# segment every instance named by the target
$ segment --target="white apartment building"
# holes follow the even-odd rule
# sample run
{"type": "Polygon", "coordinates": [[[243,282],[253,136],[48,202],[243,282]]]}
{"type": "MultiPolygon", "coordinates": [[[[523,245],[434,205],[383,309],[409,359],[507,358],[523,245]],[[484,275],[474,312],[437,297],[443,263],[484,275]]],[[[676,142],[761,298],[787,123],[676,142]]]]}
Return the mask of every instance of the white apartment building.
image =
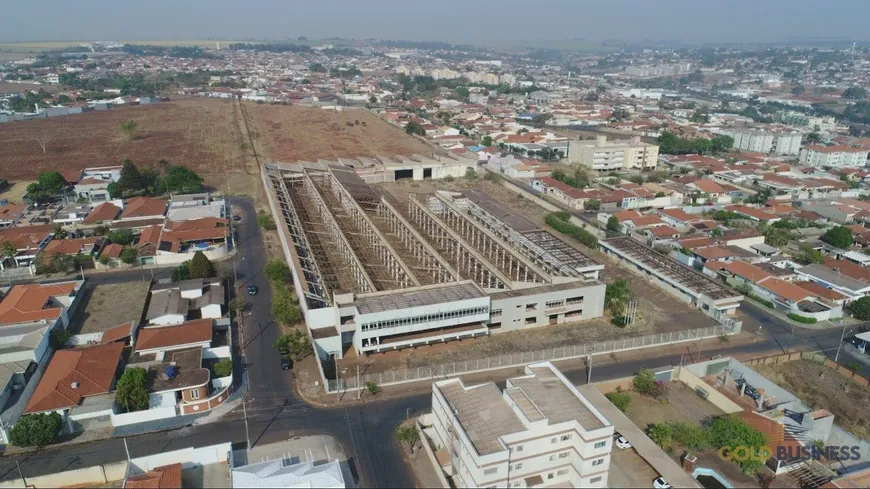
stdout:
{"type": "Polygon", "coordinates": [[[729,135],[734,138],[734,143],[733,147],[744,151],[757,152],[766,154],[773,153],[777,155],[798,155],[800,151],[801,137],[800,133],[773,133],[761,130],[743,129],[729,131],[729,135]]]}
{"type": "Polygon", "coordinates": [[[658,159],[658,146],[641,142],[639,137],[634,137],[628,140],[620,140],[608,141],[606,136],[598,136],[596,141],[573,141],[569,142],[568,157],[569,163],[578,163],[598,171],[606,171],[640,169],[647,170],[655,170],[658,159]]]}
{"type": "Polygon", "coordinates": [[[845,146],[823,146],[815,145],[802,149],[800,152],[799,162],[803,165],[819,167],[848,168],[860,168],[867,165],[868,149],[845,146]]]}
{"type": "Polygon", "coordinates": [[[509,379],[503,392],[493,382],[475,386],[467,386],[459,379],[448,379],[433,384],[432,430],[427,430],[439,450],[445,450],[448,460],[440,469],[453,479],[455,487],[486,487],[509,488],[544,487],[606,487],[614,427],[549,361],[526,366],[524,376],[509,379]]]}

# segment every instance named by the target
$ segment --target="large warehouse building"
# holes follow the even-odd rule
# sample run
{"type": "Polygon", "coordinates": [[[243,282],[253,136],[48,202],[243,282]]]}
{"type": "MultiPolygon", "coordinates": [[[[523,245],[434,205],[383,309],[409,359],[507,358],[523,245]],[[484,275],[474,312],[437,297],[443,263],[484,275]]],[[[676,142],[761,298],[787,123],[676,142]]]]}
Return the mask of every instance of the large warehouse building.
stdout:
{"type": "Polygon", "coordinates": [[[269,163],[264,175],[272,208],[299,295],[319,358],[340,357],[352,347],[357,354],[380,352],[519,329],[596,318],[603,314],[605,286],[597,278],[604,267],[510,208],[477,190],[408,195],[406,200],[387,197],[360,177],[353,167],[345,162],[269,163]]]}

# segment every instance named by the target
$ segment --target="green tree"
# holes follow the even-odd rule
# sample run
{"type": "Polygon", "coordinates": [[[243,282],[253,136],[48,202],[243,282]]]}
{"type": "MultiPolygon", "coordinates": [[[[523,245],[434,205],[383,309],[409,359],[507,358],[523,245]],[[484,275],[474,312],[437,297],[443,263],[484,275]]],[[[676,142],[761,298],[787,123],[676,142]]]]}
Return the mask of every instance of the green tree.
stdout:
{"type": "Polygon", "coordinates": [[[776,247],[781,247],[787,245],[791,238],[791,234],[788,230],[775,227],[770,227],[764,232],[765,240],[765,244],[776,247]]]}
{"type": "Polygon", "coordinates": [[[220,378],[226,377],[232,374],[233,366],[232,359],[228,358],[224,358],[214,364],[214,372],[217,377],[220,378]]]}
{"type": "Polygon", "coordinates": [[[492,137],[490,136],[484,136],[482,139],[481,143],[482,145],[487,147],[491,147],[493,143],[492,137]]]}
{"type": "Polygon", "coordinates": [[[149,405],[148,380],[148,372],[145,368],[126,368],[116,384],[116,403],[128,412],[148,409],[149,405]]]}
{"type": "Polygon", "coordinates": [[[121,170],[119,179],[117,183],[121,193],[125,195],[132,192],[136,192],[142,189],[141,183],[141,175],[135,164],[129,159],[125,159],[121,170]]]}
{"type": "Polygon", "coordinates": [[[865,321],[870,319],[870,297],[865,296],[852,301],[848,304],[847,308],[854,318],[865,321]]]}
{"type": "Polygon", "coordinates": [[[19,253],[14,243],[8,240],[5,240],[2,245],[2,256],[6,259],[12,260],[19,253]]]}
{"type": "Polygon", "coordinates": [[[122,133],[128,140],[132,140],[135,136],[137,128],[137,122],[130,120],[132,121],[122,121],[119,126],[122,133]]]}
{"type": "Polygon", "coordinates": [[[418,430],[412,425],[400,425],[394,433],[395,438],[401,443],[408,445],[410,451],[413,452],[413,448],[420,439],[418,430]]]}
{"type": "Polygon", "coordinates": [[[278,259],[271,259],[266,264],[264,268],[264,273],[270,281],[283,284],[292,281],[292,276],[290,268],[284,260],[278,259]]]}
{"type": "Polygon", "coordinates": [[[298,323],[302,318],[301,310],[297,303],[297,299],[290,289],[285,285],[276,285],[273,291],[271,309],[272,314],[279,323],[289,325],[298,323]]]}
{"type": "Polygon", "coordinates": [[[691,122],[698,123],[710,123],[710,116],[706,111],[702,110],[697,110],[693,112],[693,113],[690,119],[691,122]]]}
{"type": "Polygon", "coordinates": [[[108,184],[107,190],[111,199],[116,199],[122,197],[122,192],[118,183],[113,181],[108,184]]]}
{"type": "Polygon", "coordinates": [[[306,333],[299,329],[295,329],[290,333],[282,336],[277,339],[274,345],[275,349],[280,352],[284,352],[296,361],[300,360],[313,353],[313,350],[309,339],[306,333]]]}
{"type": "Polygon", "coordinates": [[[67,187],[67,183],[61,174],[57,172],[48,172],[40,174],[36,182],[30,184],[27,188],[27,192],[29,197],[36,200],[44,199],[55,196],[63,191],[67,187]]]}
{"type": "Polygon", "coordinates": [[[10,440],[13,445],[21,447],[29,447],[33,446],[40,447],[53,443],[60,432],[62,423],[62,419],[59,413],[54,412],[22,416],[13,427],[10,434],[10,440]]]}
{"type": "Polygon", "coordinates": [[[381,388],[375,382],[371,381],[368,381],[364,383],[365,388],[369,393],[370,395],[374,396],[380,392],[381,388]]]}
{"type": "Polygon", "coordinates": [[[596,211],[600,210],[601,205],[601,201],[598,199],[588,199],[584,201],[584,209],[587,210],[592,211],[596,211]]]}
{"type": "Polygon", "coordinates": [[[378,101],[376,96],[374,95],[372,95],[369,99],[369,103],[374,104],[378,103],[376,102],[378,101]]]}
{"type": "Polygon", "coordinates": [[[821,143],[822,139],[820,134],[816,132],[812,132],[806,136],[806,142],[810,144],[816,144],[821,143]]]}
{"type": "Polygon", "coordinates": [[[464,87],[458,87],[457,89],[456,87],[456,92],[460,99],[464,101],[468,101],[470,96],[470,93],[468,88],[464,87]]]}
{"type": "Polygon", "coordinates": [[[138,257],[139,252],[137,248],[131,247],[124,247],[120,253],[119,257],[122,262],[129,265],[134,263],[138,257]]]}
{"type": "Polygon", "coordinates": [[[641,175],[630,175],[628,178],[629,181],[638,185],[642,185],[645,181],[643,176],[641,175]]]}
{"type": "Polygon", "coordinates": [[[792,87],[791,92],[795,95],[802,95],[805,91],[805,87],[802,85],[797,85],[792,87]]]}
{"type": "Polygon", "coordinates": [[[196,251],[189,264],[190,278],[194,279],[199,278],[208,278],[216,276],[215,267],[202,251],[196,251]]]}
{"type": "Polygon", "coordinates": [[[161,181],[162,187],[167,192],[184,194],[185,193],[195,193],[201,191],[203,186],[203,179],[195,172],[184,166],[176,165],[178,166],[171,166],[166,172],[161,181]]]}
{"type": "Polygon", "coordinates": [[[846,89],[843,93],[843,98],[851,99],[855,100],[856,99],[863,99],[867,98],[867,90],[862,87],[854,86],[846,89]]]}
{"type": "Polygon", "coordinates": [[[837,226],[830,229],[823,234],[820,239],[825,242],[835,247],[843,249],[847,249],[851,247],[853,243],[853,239],[851,231],[847,228],[843,226],[837,226]]]}
{"type": "Polygon", "coordinates": [[[409,121],[405,128],[405,133],[413,135],[425,136],[425,130],[420,124],[415,121],[409,121]]]}
{"type": "Polygon", "coordinates": [[[135,238],[133,231],[129,229],[120,229],[118,230],[114,230],[109,232],[107,238],[109,242],[113,244],[128,245],[132,244],[135,238]]]}
{"type": "Polygon", "coordinates": [[[734,142],[733,137],[725,135],[720,135],[715,137],[711,140],[710,147],[711,151],[715,153],[719,153],[728,150],[732,148],[734,142]]]}
{"type": "Polygon", "coordinates": [[[617,217],[615,216],[610,216],[606,224],[606,228],[611,231],[618,232],[620,232],[621,225],[617,217]]]}
{"type": "Polygon", "coordinates": [[[795,255],[795,260],[805,265],[812,264],[820,264],[824,262],[824,255],[819,251],[813,248],[812,244],[806,243],[799,243],[799,250],[795,255]]]}
{"type": "Polygon", "coordinates": [[[655,380],[653,371],[647,369],[641,369],[632,381],[632,387],[639,393],[654,398],[659,398],[663,396],[666,391],[663,383],[655,380]]]}
{"type": "Polygon", "coordinates": [[[629,290],[627,281],[624,279],[618,279],[613,282],[606,285],[605,294],[605,308],[609,309],[614,317],[618,318],[622,316],[625,307],[632,297],[631,291],[629,290]]]}

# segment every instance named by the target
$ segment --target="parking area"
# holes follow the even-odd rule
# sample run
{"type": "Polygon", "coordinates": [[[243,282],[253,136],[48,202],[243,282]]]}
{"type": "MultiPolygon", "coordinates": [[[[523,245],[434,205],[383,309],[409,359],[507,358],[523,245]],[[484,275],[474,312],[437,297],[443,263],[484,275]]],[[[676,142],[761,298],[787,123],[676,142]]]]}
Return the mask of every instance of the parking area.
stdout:
{"type": "Polygon", "coordinates": [[[608,486],[624,488],[633,487],[651,487],[652,481],[660,475],[632,448],[623,450],[614,447],[611,453],[611,464],[608,473],[608,486]]]}

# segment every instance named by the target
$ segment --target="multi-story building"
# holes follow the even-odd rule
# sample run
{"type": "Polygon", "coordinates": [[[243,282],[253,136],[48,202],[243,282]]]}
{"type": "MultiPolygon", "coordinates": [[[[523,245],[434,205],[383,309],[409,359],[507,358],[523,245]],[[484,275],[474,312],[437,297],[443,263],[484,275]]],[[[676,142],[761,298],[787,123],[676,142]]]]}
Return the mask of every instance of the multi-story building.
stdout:
{"type": "Polygon", "coordinates": [[[489,487],[510,488],[533,487],[606,487],[614,427],[549,361],[526,366],[524,376],[508,379],[503,392],[493,382],[475,386],[467,386],[459,379],[448,379],[433,384],[432,430],[434,443],[449,454],[449,463],[442,468],[453,480],[456,487],[489,487]]]}
{"type": "Polygon", "coordinates": [[[608,141],[606,136],[598,136],[595,142],[574,141],[570,142],[568,152],[568,159],[570,163],[579,163],[592,169],[599,171],[628,170],[633,169],[652,170],[656,168],[658,157],[658,146],[641,142],[639,137],[634,137],[628,140],[622,140],[608,141]]]}
{"type": "Polygon", "coordinates": [[[863,167],[867,165],[868,149],[845,146],[826,146],[814,145],[801,150],[799,160],[802,165],[821,167],[846,168],[846,167],[855,168],[863,167]]]}
{"type": "Polygon", "coordinates": [[[801,136],[799,133],[772,133],[767,131],[747,129],[739,129],[728,132],[734,139],[734,148],[746,151],[764,153],[764,154],[773,153],[777,155],[798,155],[800,150],[801,136]]]}

